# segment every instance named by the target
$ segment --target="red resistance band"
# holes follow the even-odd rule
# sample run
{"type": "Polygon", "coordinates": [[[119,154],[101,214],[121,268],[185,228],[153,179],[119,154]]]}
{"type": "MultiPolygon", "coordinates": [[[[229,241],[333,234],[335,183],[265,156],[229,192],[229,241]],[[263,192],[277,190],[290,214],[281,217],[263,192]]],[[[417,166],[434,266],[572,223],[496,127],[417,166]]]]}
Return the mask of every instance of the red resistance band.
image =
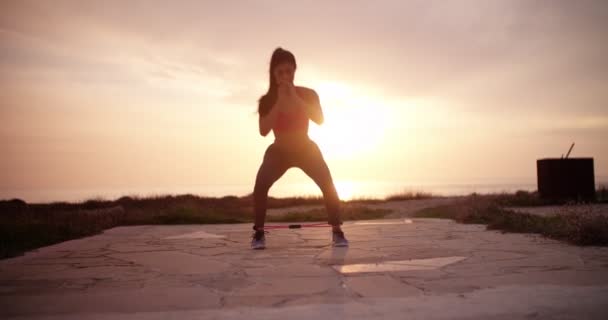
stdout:
{"type": "Polygon", "coordinates": [[[325,223],[317,223],[315,224],[297,224],[281,225],[277,225],[265,226],[264,229],[297,229],[307,227],[329,227],[332,225],[325,223]]]}

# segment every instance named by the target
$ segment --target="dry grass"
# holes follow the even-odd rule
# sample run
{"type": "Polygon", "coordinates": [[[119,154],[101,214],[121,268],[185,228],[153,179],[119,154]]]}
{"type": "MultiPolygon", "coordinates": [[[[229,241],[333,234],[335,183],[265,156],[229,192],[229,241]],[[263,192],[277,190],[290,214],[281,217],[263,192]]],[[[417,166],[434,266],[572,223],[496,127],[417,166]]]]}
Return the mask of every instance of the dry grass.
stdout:
{"type": "Polygon", "coordinates": [[[427,192],[415,191],[409,191],[405,190],[405,191],[398,193],[390,195],[384,199],[387,201],[394,201],[411,200],[428,199],[432,198],[436,196],[431,193],[427,192]]]}
{"type": "MultiPolygon", "coordinates": [[[[123,225],[166,224],[204,224],[253,222],[253,201],[251,195],[243,197],[229,196],[218,198],[181,195],[179,196],[159,196],[142,198],[136,197],[123,197],[113,201],[93,199],[78,203],[57,202],[48,204],[28,204],[20,200],[0,201],[0,259],[14,256],[35,248],[68,240],[96,234],[106,229],[123,225]]],[[[306,205],[318,205],[324,203],[322,197],[294,197],[292,198],[269,198],[268,204],[269,208],[277,208],[306,205]]],[[[369,209],[363,206],[351,206],[345,203],[343,213],[343,220],[380,218],[389,212],[369,209]]],[[[290,214],[281,218],[281,221],[322,221],[328,219],[325,210],[312,210],[304,213],[290,214]]]]}
{"type": "MultiPolygon", "coordinates": [[[[14,256],[35,248],[68,240],[96,234],[108,228],[124,225],[159,224],[202,224],[251,222],[253,218],[253,196],[202,197],[191,195],[139,197],[123,197],[116,200],[93,199],[77,203],[58,202],[46,204],[28,204],[20,200],[0,201],[0,259],[14,256]]],[[[432,217],[449,218],[466,223],[485,223],[491,228],[514,232],[537,232],[554,238],[567,240],[579,244],[591,244],[606,245],[608,234],[607,219],[593,214],[577,215],[562,215],[546,218],[508,212],[500,208],[511,206],[532,206],[548,204],[538,198],[538,194],[521,191],[514,194],[472,195],[455,205],[424,210],[418,215],[432,217]]],[[[389,196],[385,199],[361,198],[343,202],[343,220],[350,220],[383,218],[389,211],[372,209],[363,205],[395,200],[410,200],[432,198],[432,194],[410,191],[389,196]]],[[[268,208],[280,208],[307,205],[324,205],[323,197],[305,197],[275,198],[269,197],[268,208]]],[[[289,213],[282,217],[268,217],[268,221],[322,221],[326,219],[325,210],[317,209],[298,213],[289,213]]],[[[598,190],[598,201],[608,201],[608,193],[605,186],[598,190]]]]}
{"type": "Polygon", "coordinates": [[[516,212],[505,209],[505,205],[538,205],[540,200],[534,198],[533,194],[524,195],[521,191],[518,195],[490,195],[486,196],[472,195],[454,204],[421,210],[415,215],[419,217],[452,219],[461,223],[486,224],[488,229],[501,230],[505,232],[526,233],[538,233],[550,238],[556,239],[579,245],[587,245],[608,246],[608,218],[598,213],[588,212],[575,214],[564,212],[549,216],[540,216],[516,212]]]}
{"type": "Polygon", "coordinates": [[[608,202],[608,186],[604,185],[600,185],[597,191],[596,192],[596,197],[599,203],[600,202],[608,202]]]}

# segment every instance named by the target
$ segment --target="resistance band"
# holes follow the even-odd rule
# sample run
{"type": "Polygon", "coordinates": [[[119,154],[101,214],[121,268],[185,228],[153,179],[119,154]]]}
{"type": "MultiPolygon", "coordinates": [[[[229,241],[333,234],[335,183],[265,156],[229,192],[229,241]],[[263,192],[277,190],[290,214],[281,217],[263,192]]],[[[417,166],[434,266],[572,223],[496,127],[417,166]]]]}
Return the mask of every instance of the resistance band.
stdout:
{"type": "Polygon", "coordinates": [[[315,224],[298,224],[280,225],[276,225],[264,226],[264,229],[298,229],[306,227],[328,227],[332,226],[326,223],[317,223],[315,224]]]}

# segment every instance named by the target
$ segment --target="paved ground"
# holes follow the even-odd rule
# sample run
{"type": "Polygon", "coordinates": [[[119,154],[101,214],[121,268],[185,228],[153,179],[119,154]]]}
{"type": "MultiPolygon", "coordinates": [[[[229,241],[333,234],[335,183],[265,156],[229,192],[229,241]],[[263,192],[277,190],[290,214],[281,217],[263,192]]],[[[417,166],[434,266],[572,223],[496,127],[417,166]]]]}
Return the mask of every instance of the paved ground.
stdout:
{"type": "Polygon", "coordinates": [[[600,204],[583,204],[571,205],[549,206],[525,207],[511,207],[507,208],[507,209],[523,213],[527,213],[542,216],[549,216],[559,214],[590,214],[608,216],[608,204],[604,203],[600,204]]]}
{"type": "Polygon", "coordinates": [[[351,242],[350,248],[328,248],[329,232],[327,228],[284,229],[270,231],[265,251],[249,250],[250,225],[154,226],[117,227],[96,236],[70,241],[36,250],[21,257],[0,261],[0,319],[308,319],[312,318],[351,319],[605,319],[608,315],[608,248],[576,247],[533,235],[507,234],[485,230],[485,226],[458,224],[447,220],[398,218],[394,219],[345,223],[344,229],[351,242]]]}

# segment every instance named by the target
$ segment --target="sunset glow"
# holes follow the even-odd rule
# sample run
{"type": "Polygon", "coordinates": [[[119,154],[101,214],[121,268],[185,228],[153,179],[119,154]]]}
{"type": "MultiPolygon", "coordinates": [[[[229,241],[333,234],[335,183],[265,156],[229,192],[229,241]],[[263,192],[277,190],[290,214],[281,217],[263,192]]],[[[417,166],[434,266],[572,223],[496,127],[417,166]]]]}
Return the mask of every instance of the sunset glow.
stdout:
{"type": "Polygon", "coordinates": [[[328,83],[320,82],[316,89],[321,98],[324,107],[325,122],[322,126],[311,128],[311,136],[325,152],[327,157],[334,158],[351,158],[364,153],[374,152],[384,139],[390,139],[385,135],[391,124],[391,118],[390,109],[383,105],[383,101],[379,98],[374,99],[365,95],[365,91],[355,91],[346,85],[339,83],[328,83]]]}
{"type": "Polygon", "coordinates": [[[355,186],[352,182],[346,181],[336,181],[335,184],[336,188],[341,200],[351,200],[355,194],[356,190],[355,191],[355,186]]]}
{"type": "MultiPolygon", "coordinates": [[[[572,157],[594,157],[597,183],[608,182],[608,102],[605,31],[608,27],[605,1],[383,1],[379,3],[310,1],[304,2],[266,1],[227,2],[207,1],[21,1],[2,1],[0,5],[0,134],[0,198],[22,198],[26,200],[75,200],[93,196],[110,197],[120,193],[145,194],[159,190],[200,193],[250,193],[266,148],[273,142],[273,135],[261,136],[258,129],[257,100],[268,88],[268,68],[271,54],[278,45],[292,51],[297,61],[294,83],[317,91],[326,121],[320,126],[310,122],[309,136],[319,144],[342,197],[358,196],[373,181],[391,186],[438,185],[449,191],[451,185],[469,185],[480,182],[536,185],[536,159],[562,156],[575,141],[572,157]]],[[[272,191],[282,195],[307,194],[318,189],[303,172],[291,169],[272,191]]],[[[390,191],[375,186],[369,192],[381,195],[390,191]]]]}

